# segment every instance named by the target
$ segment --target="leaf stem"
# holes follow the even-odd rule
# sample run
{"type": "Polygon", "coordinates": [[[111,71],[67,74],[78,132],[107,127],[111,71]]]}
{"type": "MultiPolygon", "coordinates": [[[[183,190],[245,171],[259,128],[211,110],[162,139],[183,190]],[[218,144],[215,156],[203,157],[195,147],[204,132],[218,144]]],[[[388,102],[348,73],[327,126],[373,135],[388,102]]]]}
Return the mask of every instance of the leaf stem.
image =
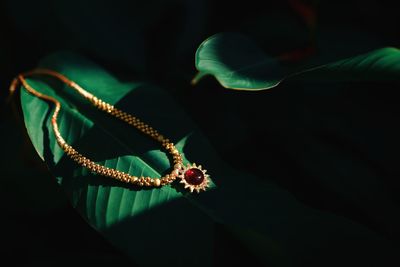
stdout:
{"type": "Polygon", "coordinates": [[[200,80],[205,76],[209,74],[205,72],[198,72],[193,78],[190,83],[191,83],[192,86],[198,85],[197,84],[199,81],[200,80]]]}

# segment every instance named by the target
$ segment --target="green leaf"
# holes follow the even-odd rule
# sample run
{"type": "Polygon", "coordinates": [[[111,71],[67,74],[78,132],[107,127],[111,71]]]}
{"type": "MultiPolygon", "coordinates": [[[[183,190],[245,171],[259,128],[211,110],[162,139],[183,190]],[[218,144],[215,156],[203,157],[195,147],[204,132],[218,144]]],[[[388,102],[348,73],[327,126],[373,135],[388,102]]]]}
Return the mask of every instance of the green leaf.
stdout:
{"type": "Polygon", "coordinates": [[[307,68],[301,71],[290,73],[282,66],[278,59],[267,56],[254,42],[242,35],[234,33],[221,33],[210,37],[201,44],[196,53],[196,67],[199,72],[192,82],[197,83],[204,75],[213,75],[223,87],[232,89],[247,90],[253,91],[270,89],[276,86],[283,81],[290,80],[322,81],[326,82],[333,81],[400,81],[400,49],[390,47],[380,49],[358,56],[311,68],[307,68]]]}
{"type": "MultiPolygon", "coordinates": [[[[95,228],[101,231],[115,244],[129,254],[140,264],[157,264],[176,261],[176,249],[178,245],[186,243],[180,250],[180,261],[198,265],[208,265],[212,254],[213,222],[181,199],[183,194],[168,186],[158,189],[140,190],[119,184],[102,177],[90,173],[69,160],[57,144],[54,137],[49,117],[53,107],[23,90],[21,94],[21,98],[27,130],[36,150],[52,171],[66,191],[74,205],[95,228]],[[186,236],[191,233],[192,227],[199,228],[196,240],[187,240],[186,236]],[[201,258],[195,251],[203,249],[201,258]],[[151,256],[157,250],[157,257],[151,256]],[[145,213],[152,209],[151,215],[145,213]],[[134,222],[129,221],[134,218],[134,222]]],[[[104,113],[94,110],[68,87],[60,83],[41,78],[28,80],[33,87],[60,100],[62,105],[59,121],[60,130],[67,142],[71,144],[84,155],[106,166],[134,174],[155,177],[165,173],[171,167],[166,153],[160,151],[157,144],[134,129],[109,117],[104,113]]],[[[88,61],[67,53],[62,53],[45,59],[40,66],[57,70],[64,74],[107,102],[114,104],[131,113],[136,114],[144,120],[148,121],[167,136],[177,141],[177,149],[182,148],[186,139],[182,133],[189,134],[188,125],[183,125],[177,128],[172,125],[180,125],[179,114],[183,113],[179,108],[171,107],[172,99],[162,91],[155,87],[138,83],[122,83],[88,61]],[[169,113],[161,113],[164,108],[169,113]]]]}
{"type": "Polygon", "coordinates": [[[367,81],[396,82],[400,81],[400,51],[398,48],[390,47],[386,47],[372,51],[368,53],[331,63],[306,70],[292,75],[291,79],[296,79],[314,81],[367,81]]]}
{"type": "MultiPolygon", "coordinates": [[[[197,128],[166,92],[157,87],[141,83],[123,83],[91,62],[70,53],[58,53],[44,59],[39,66],[59,71],[99,97],[130,113],[137,115],[174,141],[187,160],[201,163],[206,167],[217,186],[199,195],[181,192],[178,186],[166,186],[159,189],[142,190],[121,184],[93,174],[71,162],[55,142],[50,123],[52,106],[22,90],[21,99],[26,128],[35,148],[57,178],[75,206],[91,225],[140,265],[178,265],[211,266],[213,258],[214,224],[219,223],[230,229],[232,234],[250,249],[253,255],[269,266],[324,266],[342,263],[365,263],[389,261],[396,255],[390,242],[371,230],[348,219],[308,207],[296,200],[291,194],[271,183],[248,174],[236,171],[224,163],[197,128]]],[[[91,107],[65,85],[41,77],[27,80],[30,84],[39,90],[60,99],[62,106],[59,122],[60,132],[76,149],[90,158],[107,166],[138,175],[158,176],[168,170],[170,164],[167,156],[156,143],[124,124],[91,107]]],[[[224,261],[235,261],[235,254],[224,261]]],[[[260,161],[256,155],[249,155],[260,161]]]]}
{"type": "Polygon", "coordinates": [[[196,51],[195,61],[196,67],[199,72],[197,76],[192,80],[193,85],[205,75],[213,75],[219,82],[223,86],[227,88],[240,89],[252,88],[254,90],[271,88],[277,85],[284,74],[277,60],[268,56],[252,42],[251,42],[243,35],[232,33],[226,33],[222,34],[217,34],[212,36],[203,42],[196,51]]]}

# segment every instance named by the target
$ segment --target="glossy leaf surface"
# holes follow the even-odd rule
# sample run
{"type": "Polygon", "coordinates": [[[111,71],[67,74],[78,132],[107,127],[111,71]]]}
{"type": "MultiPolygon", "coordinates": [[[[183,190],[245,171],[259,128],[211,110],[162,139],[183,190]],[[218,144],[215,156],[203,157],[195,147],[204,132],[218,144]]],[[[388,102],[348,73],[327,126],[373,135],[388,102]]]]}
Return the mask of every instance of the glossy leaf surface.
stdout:
{"type": "Polygon", "coordinates": [[[242,35],[234,33],[221,33],[210,37],[201,44],[197,50],[196,55],[196,67],[199,72],[194,80],[195,84],[202,77],[206,75],[211,75],[215,77],[222,86],[231,89],[248,90],[252,91],[270,89],[287,80],[298,80],[331,82],[340,81],[399,81],[400,63],[400,50],[392,47],[378,49],[365,54],[319,66],[308,68],[292,73],[286,70],[278,59],[269,56],[251,40],[242,35]]]}

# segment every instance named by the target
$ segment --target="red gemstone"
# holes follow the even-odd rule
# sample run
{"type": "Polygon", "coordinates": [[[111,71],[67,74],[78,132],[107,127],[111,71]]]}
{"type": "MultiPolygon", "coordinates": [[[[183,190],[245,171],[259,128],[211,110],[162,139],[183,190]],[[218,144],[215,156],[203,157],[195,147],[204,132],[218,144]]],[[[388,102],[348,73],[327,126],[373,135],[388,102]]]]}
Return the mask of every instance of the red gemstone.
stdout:
{"type": "Polygon", "coordinates": [[[190,168],[192,169],[188,169],[184,174],[184,178],[188,184],[193,185],[200,185],[204,180],[204,175],[202,171],[196,168],[190,168]]]}

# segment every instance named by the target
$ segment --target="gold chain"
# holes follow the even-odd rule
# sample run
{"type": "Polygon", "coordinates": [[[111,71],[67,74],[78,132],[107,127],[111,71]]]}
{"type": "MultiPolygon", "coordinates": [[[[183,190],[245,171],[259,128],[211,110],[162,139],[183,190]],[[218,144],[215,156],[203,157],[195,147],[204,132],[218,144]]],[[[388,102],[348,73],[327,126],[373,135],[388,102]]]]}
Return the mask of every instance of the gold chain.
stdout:
{"type": "Polygon", "coordinates": [[[108,103],[107,103],[85,90],[80,86],[63,75],[52,70],[46,69],[37,69],[19,75],[13,81],[10,87],[10,91],[12,94],[20,83],[30,93],[42,99],[53,103],[55,106],[51,121],[56,140],[58,144],[70,158],[80,165],[95,173],[116,179],[123,182],[133,184],[138,186],[157,187],[169,184],[178,178],[182,179],[182,183],[193,192],[194,189],[198,192],[205,189],[208,185],[208,175],[205,175],[205,170],[201,170],[201,166],[197,167],[195,164],[186,168],[183,165],[182,156],[171,141],[163,136],[156,130],[136,117],[121,110],[108,103]],[[59,130],[57,122],[58,115],[61,108],[61,103],[53,97],[44,94],[37,91],[29,85],[25,77],[35,75],[47,75],[52,76],[60,80],[75,90],[97,108],[129,124],[160,143],[172,156],[174,164],[172,172],[160,178],[140,177],[131,175],[127,173],[100,165],[91,160],[80,153],[64,140],[59,130]],[[199,169],[205,176],[201,183],[191,184],[186,181],[188,176],[188,170],[193,172],[193,169],[199,169]]]}

